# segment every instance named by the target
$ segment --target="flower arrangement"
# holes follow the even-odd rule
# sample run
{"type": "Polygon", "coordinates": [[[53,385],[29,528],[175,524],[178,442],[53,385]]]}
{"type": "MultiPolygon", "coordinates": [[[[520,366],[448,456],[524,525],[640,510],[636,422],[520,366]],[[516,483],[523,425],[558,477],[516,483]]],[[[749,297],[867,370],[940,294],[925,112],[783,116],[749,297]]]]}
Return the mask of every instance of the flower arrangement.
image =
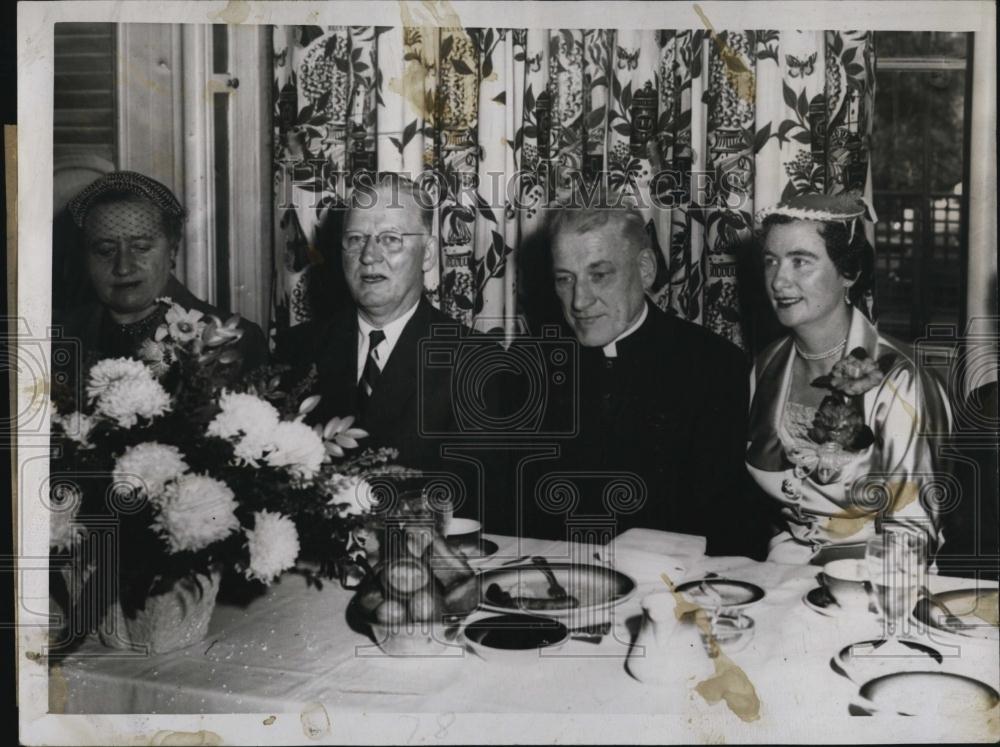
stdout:
{"type": "Polygon", "coordinates": [[[280,388],[282,367],[264,367],[240,379],[239,318],[222,321],[171,304],[153,338],[140,348],[139,358],[104,359],[89,368],[84,403],[57,402],[53,428],[56,448],[52,466],[52,547],[58,551],[89,552],[83,545],[103,541],[91,529],[111,523],[116,528],[117,556],[107,560],[116,564],[120,602],[126,615],[142,608],[146,599],[182,582],[220,569],[268,585],[303,557],[319,562],[314,575],[335,576],[347,556],[352,530],[365,522],[374,499],[369,481],[376,472],[382,478],[404,477],[409,473],[389,464],[396,454],[391,450],[369,450],[347,457],[367,435],[347,417],[312,426],[305,422],[321,399],[308,393],[315,384],[315,371],[293,386],[280,388]]]}

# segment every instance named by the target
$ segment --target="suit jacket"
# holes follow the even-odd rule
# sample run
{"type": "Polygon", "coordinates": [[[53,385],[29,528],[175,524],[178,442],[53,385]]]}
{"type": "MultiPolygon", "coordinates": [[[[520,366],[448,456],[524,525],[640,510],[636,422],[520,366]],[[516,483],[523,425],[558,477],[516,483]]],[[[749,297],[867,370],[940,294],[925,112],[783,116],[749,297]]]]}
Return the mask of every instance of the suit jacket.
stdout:
{"type": "Polygon", "coordinates": [[[667,314],[650,303],[646,320],[636,331],[616,344],[617,358],[608,364],[601,348],[580,348],[579,402],[564,396],[551,403],[553,416],[565,418],[565,408],[578,407],[579,434],[562,442],[558,460],[534,463],[524,494],[525,535],[565,538],[567,521],[579,516],[613,523],[612,534],[638,526],[707,536],[709,553],[762,556],[769,532],[767,507],[749,479],[743,463],[748,405],[748,364],[741,351],[709,330],[667,314]],[[554,485],[552,472],[576,473],[577,503],[571,510],[557,499],[546,499],[544,493],[554,485]]]}
{"type": "Polygon", "coordinates": [[[476,441],[467,438],[457,419],[453,389],[456,357],[448,354],[456,345],[488,340],[432,306],[422,297],[385,363],[363,413],[359,410],[357,374],[358,338],[357,312],[354,307],[342,310],[328,320],[316,320],[290,328],[278,346],[278,359],[293,365],[293,376],[300,376],[314,363],[318,372],[321,402],[311,414],[310,422],[325,422],[335,416],[355,415],[357,424],[369,433],[360,448],[390,447],[399,451],[396,463],[440,478],[462,494],[457,496],[455,514],[482,517],[481,502],[484,495],[485,471],[469,461],[443,454],[445,447],[458,448],[476,441]]]}

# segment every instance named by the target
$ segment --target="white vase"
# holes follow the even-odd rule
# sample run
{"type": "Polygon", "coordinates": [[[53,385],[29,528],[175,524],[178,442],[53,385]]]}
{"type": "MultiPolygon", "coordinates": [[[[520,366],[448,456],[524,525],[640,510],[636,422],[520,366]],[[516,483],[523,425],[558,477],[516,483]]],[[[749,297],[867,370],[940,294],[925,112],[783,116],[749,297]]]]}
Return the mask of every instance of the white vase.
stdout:
{"type": "Polygon", "coordinates": [[[136,611],[134,617],[126,616],[119,599],[112,604],[100,627],[99,633],[101,642],[109,648],[145,652],[151,654],[165,653],[192,645],[204,639],[206,635],[220,585],[221,571],[214,570],[208,574],[198,574],[180,579],[168,590],[147,597],[144,606],[136,611]]]}

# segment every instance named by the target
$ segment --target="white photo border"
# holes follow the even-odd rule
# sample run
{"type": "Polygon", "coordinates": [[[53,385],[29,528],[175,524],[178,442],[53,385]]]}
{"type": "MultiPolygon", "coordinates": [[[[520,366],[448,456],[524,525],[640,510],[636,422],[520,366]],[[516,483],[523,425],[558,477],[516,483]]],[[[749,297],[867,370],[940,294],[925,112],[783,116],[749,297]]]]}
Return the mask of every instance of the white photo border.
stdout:
{"type": "MultiPolygon", "coordinates": [[[[18,8],[18,263],[18,316],[30,340],[38,340],[40,355],[50,354],[46,334],[51,322],[51,233],[52,217],[54,25],[59,22],[306,24],[331,25],[400,25],[400,2],[90,2],[22,2],[18,8]]],[[[964,741],[959,725],[916,718],[880,720],[880,725],[829,723],[814,717],[776,727],[765,706],[761,722],[746,724],[720,709],[713,720],[691,724],[687,715],[642,716],[541,714],[518,718],[496,713],[412,714],[330,713],[330,730],[314,739],[318,743],[538,743],[542,742],[627,743],[862,741],[887,737],[897,742],[964,741]]],[[[44,657],[33,657],[47,641],[47,597],[47,574],[29,569],[29,564],[44,568],[48,557],[48,517],[38,501],[28,500],[47,476],[47,434],[17,433],[17,551],[25,566],[17,575],[18,615],[16,634],[21,741],[26,744],[110,744],[162,743],[173,733],[196,733],[228,743],[298,744],[308,740],[299,714],[49,715],[49,671],[44,657]]],[[[988,2],[706,2],[696,3],[570,2],[503,2],[504,27],[571,28],[617,28],[705,28],[696,7],[718,28],[840,29],[973,31],[986,50],[978,59],[996,60],[995,4],[988,2]]],[[[973,124],[973,158],[986,158],[989,165],[982,183],[972,185],[972,210],[992,217],[969,234],[996,243],[996,125],[995,70],[976,64],[974,76],[992,75],[992,101],[982,101],[973,124]]],[[[497,25],[497,2],[451,2],[465,27],[497,25]]],[[[31,388],[17,385],[17,412],[34,408],[31,388]]],[[[430,19],[423,4],[409,2],[408,7],[417,18],[430,19]]]]}

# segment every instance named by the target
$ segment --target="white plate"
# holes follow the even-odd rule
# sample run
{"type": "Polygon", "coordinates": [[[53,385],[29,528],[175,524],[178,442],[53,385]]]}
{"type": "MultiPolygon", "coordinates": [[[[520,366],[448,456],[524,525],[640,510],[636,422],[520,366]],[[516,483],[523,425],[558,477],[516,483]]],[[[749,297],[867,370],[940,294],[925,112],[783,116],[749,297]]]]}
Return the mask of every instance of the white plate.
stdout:
{"type": "Polygon", "coordinates": [[[552,618],[572,620],[571,628],[583,625],[597,624],[606,620],[611,610],[631,596],[636,588],[635,580],[621,572],[599,565],[564,563],[529,563],[513,566],[488,569],[479,572],[482,593],[480,609],[503,613],[515,612],[552,618]],[[544,569],[551,572],[559,584],[576,603],[561,603],[550,595],[550,581],[544,569]],[[523,607],[517,601],[507,604],[499,598],[503,593],[522,601],[523,607]]]}
{"type": "Polygon", "coordinates": [[[925,598],[919,601],[914,611],[914,618],[940,631],[965,637],[996,641],[1000,639],[1000,628],[991,620],[995,620],[998,591],[969,588],[937,593],[933,595],[937,602],[944,605],[952,615],[950,619],[943,609],[925,598]]]}
{"type": "Polygon", "coordinates": [[[992,686],[963,675],[941,671],[907,671],[882,675],[866,682],[862,685],[850,708],[852,715],[872,715],[880,713],[916,716],[935,716],[957,718],[964,724],[968,724],[968,719],[982,719],[995,718],[1000,702],[1000,695],[992,686]]]}

